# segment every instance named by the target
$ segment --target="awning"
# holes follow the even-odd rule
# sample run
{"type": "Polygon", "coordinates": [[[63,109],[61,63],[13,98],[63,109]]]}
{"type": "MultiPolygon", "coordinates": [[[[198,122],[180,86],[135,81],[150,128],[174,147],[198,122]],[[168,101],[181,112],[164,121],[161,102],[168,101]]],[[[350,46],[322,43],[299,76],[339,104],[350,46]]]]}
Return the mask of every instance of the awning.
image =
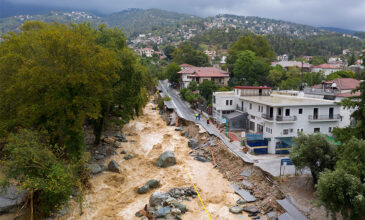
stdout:
{"type": "Polygon", "coordinates": [[[290,146],[293,146],[292,137],[277,137],[275,138],[290,146]]]}

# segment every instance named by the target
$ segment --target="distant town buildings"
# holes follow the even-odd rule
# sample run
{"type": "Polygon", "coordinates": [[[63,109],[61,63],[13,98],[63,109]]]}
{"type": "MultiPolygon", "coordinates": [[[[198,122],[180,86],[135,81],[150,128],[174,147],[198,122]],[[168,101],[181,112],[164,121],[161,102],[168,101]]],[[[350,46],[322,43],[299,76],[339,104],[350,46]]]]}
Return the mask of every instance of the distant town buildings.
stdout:
{"type": "Polygon", "coordinates": [[[326,74],[326,76],[334,72],[335,72],[339,71],[343,69],[340,65],[336,64],[319,64],[321,65],[313,66],[312,67],[311,73],[312,72],[320,72],[320,71],[324,73],[325,76],[326,74]]]}
{"type": "Polygon", "coordinates": [[[280,61],[278,62],[272,62],[272,66],[280,65],[281,66],[287,70],[291,67],[294,67],[303,69],[304,72],[310,72],[311,70],[312,65],[304,62],[296,61],[280,61]]]}
{"type": "Polygon", "coordinates": [[[277,57],[278,62],[279,61],[288,61],[289,60],[289,56],[286,54],[284,54],[277,57]]]}

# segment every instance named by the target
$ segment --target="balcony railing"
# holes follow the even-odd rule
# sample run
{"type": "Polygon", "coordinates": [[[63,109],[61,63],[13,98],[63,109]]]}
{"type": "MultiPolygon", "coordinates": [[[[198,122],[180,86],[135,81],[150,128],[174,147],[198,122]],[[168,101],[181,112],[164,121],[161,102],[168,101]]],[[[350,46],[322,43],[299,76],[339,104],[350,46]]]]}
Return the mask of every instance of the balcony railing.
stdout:
{"type": "Polygon", "coordinates": [[[245,107],[239,106],[241,105],[236,105],[236,110],[244,112],[247,112],[247,108],[245,107]]]}
{"type": "Polygon", "coordinates": [[[310,115],[308,116],[309,120],[315,121],[316,120],[320,121],[321,120],[338,120],[342,117],[338,114],[333,114],[335,115],[310,115]]]}
{"type": "Polygon", "coordinates": [[[262,118],[266,119],[267,120],[274,120],[274,117],[272,115],[266,114],[262,114],[262,118]]]}
{"type": "Polygon", "coordinates": [[[276,116],[276,120],[279,121],[296,121],[297,119],[297,117],[295,116],[276,116]]]}

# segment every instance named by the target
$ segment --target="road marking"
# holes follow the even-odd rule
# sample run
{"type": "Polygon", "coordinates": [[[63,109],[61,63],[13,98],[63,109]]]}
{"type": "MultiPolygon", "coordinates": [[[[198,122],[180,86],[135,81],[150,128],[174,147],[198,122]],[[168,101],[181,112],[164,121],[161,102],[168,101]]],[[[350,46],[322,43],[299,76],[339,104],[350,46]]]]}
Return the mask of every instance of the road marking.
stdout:
{"type": "Polygon", "coordinates": [[[189,173],[184,163],[183,164],[183,165],[188,176],[190,180],[191,181],[195,191],[196,192],[201,203],[208,216],[210,220],[212,220],[212,219],[202,200],[200,196],[198,191],[197,190],[196,186],[195,186],[189,173]]]}

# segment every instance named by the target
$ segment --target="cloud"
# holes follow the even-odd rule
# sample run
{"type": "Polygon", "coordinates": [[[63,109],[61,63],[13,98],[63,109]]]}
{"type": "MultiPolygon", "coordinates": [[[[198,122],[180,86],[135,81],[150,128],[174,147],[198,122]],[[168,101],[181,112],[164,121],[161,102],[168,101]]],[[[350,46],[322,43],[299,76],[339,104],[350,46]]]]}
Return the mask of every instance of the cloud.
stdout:
{"type": "Polygon", "coordinates": [[[365,31],[365,0],[268,0],[75,0],[8,0],[14,3],[30,3],[54,6],[69,7],[73,7],[91,10],[97,10],[106,13],[117,12],[129,8],[157,8],[172,11],[192,14],[204,17],[223,13],[250,16],[256,16],[275,19],[279,19],[304,24],[315,26],[328,26],[365,31]]]}

